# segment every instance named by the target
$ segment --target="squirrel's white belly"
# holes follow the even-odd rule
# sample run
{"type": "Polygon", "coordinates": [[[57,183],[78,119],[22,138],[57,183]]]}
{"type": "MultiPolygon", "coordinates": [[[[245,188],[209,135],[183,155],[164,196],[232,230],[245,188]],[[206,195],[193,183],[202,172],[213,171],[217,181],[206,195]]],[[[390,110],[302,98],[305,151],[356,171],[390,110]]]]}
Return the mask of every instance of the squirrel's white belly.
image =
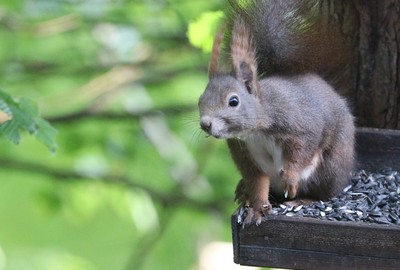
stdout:
{"type": "MultiPolygon", "coordinates": [[[[276,192],[285,192],[284,188],[284,184],[280,176],[280,172],[284,167],[284,160],[282,147],[276,141],[273,137],[267,136],[261,132],[253,132],[244,139],[249,152],[253,159],[261,170],[270,177],[270,188],[276,192]]],[[[306,180],[314,173],[322,159],[320,152],[316,152],[310,164],[300,172],[300,181],[306,180]]]]}
{"type": "Polygon", "coordinates": [[[253,132],[244,139],[247,147],[253,159],[257,164],[260,169],[270,177],[270,188],[278,192],[284,192],[284,187],[283,182],[279,175],[284,166],[283,151],[281,146],[277,143],[273,137],[267,136],[261,132],[253,132]]]}

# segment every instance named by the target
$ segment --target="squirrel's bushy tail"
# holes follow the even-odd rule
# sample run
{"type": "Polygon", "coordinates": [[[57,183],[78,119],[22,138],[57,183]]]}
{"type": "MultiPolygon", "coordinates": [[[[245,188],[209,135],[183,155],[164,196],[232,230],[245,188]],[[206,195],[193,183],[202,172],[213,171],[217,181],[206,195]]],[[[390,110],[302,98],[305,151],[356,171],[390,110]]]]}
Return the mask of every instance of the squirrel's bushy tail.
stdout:
{"type": "Polygon", "coordinates": [[[230,40],[231,32],[236,20],[240,19],[251,32],[250,35],[255,47],[259,74],[269,75],[274,74],[296,74],[310,72],[318,73],[331,82],[344,68],[348,58],[342,36],[329,11],[326,1],[319,0],[230,0],[231,10],[228,14],[227,31],[228,37],[226,41],[230,40]]]}

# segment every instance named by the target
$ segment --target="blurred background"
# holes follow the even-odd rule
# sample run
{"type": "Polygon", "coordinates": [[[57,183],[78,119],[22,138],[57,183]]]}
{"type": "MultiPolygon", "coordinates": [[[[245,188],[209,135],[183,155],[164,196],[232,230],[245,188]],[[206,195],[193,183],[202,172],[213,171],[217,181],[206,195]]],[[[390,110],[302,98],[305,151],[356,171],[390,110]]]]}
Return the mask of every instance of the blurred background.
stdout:
{"type": "Polygon", "coordinates": [[[239,176],[230,159],[225,143],[205,136],[199,129],[198,121],[197,100],[207,84],[207,71],[209,52],[216,24],[226,3],[222,0],[50,0],[2,0],[0,4],[0,89],[14,97],[28,98],[37,103],[41,115],[57,129],[57,149],[52,152],[28,133],[21,133],[21,143],[17,145],[0,136],[0,270],[38,269],[43,270],[195,269],[233,269],[230,218],[236,207],[233,201],[234,190],[239,176]]]}

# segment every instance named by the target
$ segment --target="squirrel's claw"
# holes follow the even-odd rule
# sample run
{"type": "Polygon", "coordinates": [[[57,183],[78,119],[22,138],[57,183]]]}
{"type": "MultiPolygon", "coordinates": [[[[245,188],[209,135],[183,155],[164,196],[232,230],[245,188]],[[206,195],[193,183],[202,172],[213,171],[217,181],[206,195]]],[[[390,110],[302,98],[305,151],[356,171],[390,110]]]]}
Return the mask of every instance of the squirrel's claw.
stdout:
{"type": "Polygon", "coordinates": [[[280,170],[280,175],[283,180],[285,183],[284,192],[284,196],[287,200],[288,196],[290,199],[294,199],[297,195],[299,186],[299,183],[297,174],[288,170],[282,170],[284,169],[280,170]]]}
{"type": "Polygon", "coordinates": [[[243,226],[255,223],[257,226],[260,225],[264,217],[269,214],[270,210],[272,209],[271,205],[268,200],[268,202],[264,204],[256,204],[260,206],[247,207],[246,216],[243,221],[243,226]]]}
{"type": "Polygon", "coordinates": [[[286,184],[285,191],[284,195],[287,200],[288,196],[290,199],[294,199],[297,195],[299,185],[298,182],[295,181],[291,183],[287,182],[286,184]]]}

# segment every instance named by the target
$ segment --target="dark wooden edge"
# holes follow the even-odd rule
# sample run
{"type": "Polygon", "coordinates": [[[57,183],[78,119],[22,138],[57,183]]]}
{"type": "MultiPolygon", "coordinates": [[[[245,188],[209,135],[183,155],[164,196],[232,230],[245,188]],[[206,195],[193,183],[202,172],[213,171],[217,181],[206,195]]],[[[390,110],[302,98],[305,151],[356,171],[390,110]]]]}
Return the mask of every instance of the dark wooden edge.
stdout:
{"type": "MultiPolygon", "coordinates": [[[[299,217],[270,216],[259,226],[251,225],[243,229],[237,222],[237,216],[233,215],[231,220],[235,263],[246,265],[298,269],[400,269],[400,226],[394,225],[382,225],[359,222],[338,222],[299,217]]],[[[357,168],[372,172],[388,168],[400,171],[400,130],[386,130],[367,128],[357,128],[356,138],[357,168]]]]}
{"type": "Polygon", "coordinates": [[[354,256],[321,252],[304,251],[300,250],[259,247],[254,247],[250,248],[246,247],[241,247],[241,258],[245,258],[240,263],[241,265],[252,266],[293,269],[318,270],[349,270],[360,269],[367,270],[369,269],[374,270],[378,269],[383,270],[399,270],[400,260],[394,259],[386,259],[371,257],[354,256]]]}
{"type": "Polygon", "coordinates": [[[231,220],[232,236],[233,248],[234,262],[238,264],[240,264],[241,259],[240,258],[240,239],[239,234],[241,225],[239,223],[238,225],[237,219],[238,221],[237,213],[236,213],[231,216],[231,220]]]}
{"type": "Polygon", "coordinates": [[[234,256],[234,260],[237,264],[256,266],[298,269],[380,269],[399,269],[400,263],[400,226],[394,225],[382,225],[359,222],[340,222],[321,220],[312,218],[277,216],[269,216],[266,221],[258,226],[253,225],[243,228],[237,222],[237,216],[233,214],[232,221],[234,256]]]}

